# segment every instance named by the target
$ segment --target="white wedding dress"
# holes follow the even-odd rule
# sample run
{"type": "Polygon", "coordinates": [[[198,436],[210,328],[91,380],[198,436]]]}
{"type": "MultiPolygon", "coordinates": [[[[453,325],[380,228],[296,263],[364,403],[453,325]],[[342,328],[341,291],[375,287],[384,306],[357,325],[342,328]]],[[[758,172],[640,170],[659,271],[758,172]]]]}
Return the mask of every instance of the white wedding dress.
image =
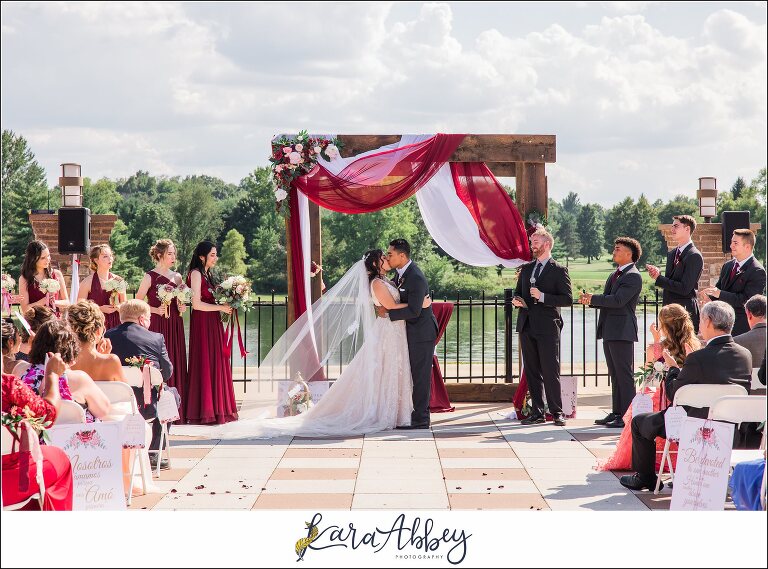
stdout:
{"type": "MultiPolygon", "coordinates": [[[[204,436],[220,439],[266,438],[282,436],[322,437],[357,435],[389,430],[399,425],[410,425],[412,408],[412,381],[404,320],[394,322],[387,318],[375,318],[359,350],[330,388],[310,410],[298,415],[278,418],[257,417],[215,426],[174,426],[173,435],[204,436]]],[[[373,312],[373,305],[381,306],[373,291],[373,283],[369,284],[365,301],[369,310],[373,312]]],[[[399,291],[389,281],[382,279],[395,302],[399,302],[399,291]]]]}

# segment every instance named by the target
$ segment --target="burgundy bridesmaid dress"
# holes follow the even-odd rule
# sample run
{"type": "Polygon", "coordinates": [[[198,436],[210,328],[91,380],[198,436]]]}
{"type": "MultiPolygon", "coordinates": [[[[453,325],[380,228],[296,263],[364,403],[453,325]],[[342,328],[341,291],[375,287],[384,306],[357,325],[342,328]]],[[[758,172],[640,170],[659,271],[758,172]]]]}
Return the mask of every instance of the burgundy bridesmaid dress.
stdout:
{"type": "MultiPolygon", "coordinates": [[[[28,281],[27,287],[29,300],[29,304],[32,304],[45,297],[45,293],[40,290],[38,280],[34,278],[30,281],[28,281]]],[[[50,294],[49,306],[57,317],[61,316],[60,310],[56,307],[55,302],[59,297],[60,293],[61,292],[50,294]]]]}
{"type": "MultiPolygon", "coordinates": [[[[86,299],[93,301],[99,306],[110,305],[111,292],[103,290],[101,286],[101,281],[97,274],[93,272],[93,276],[89,293],[86,299]]],[[[105,330],[109,330],[120,325],[120,319],[119,312],[115,312],[110,314],[105,314],[105,330]]],[[[108,273],[108,279],[111,279],[115,277],[112,273],[108,273]]]]}
{"type": "MultiPolygon", "coordinates": [[[[165,339],[166,347],[170,359],[174,369],[173,373],[167,382],[169,386],[176,388],[181,397],[180,416],[180,421],[184,421],[186,404],[185,392],[187,383],[187,359],[185,335],[183,319],[178,310],[178,306],[175,300],[169,305],[169,318],[156,314],[151,315],[150,331],[161,333],[165,339]]],[[[176,285],[166,277],[152,270],[147,273],[151,280],[146,300],[151,307],[158,308],[162,305],[157,294],[157,285],[166,284],[176,285]]]]}
{"type": "MultiPolygon", "coordinates": [[[[193,309],[191,314],[190,331],[190,352],[188,388],[186,394],[186,424],[222,424],[237,420],[238,417],[229,358],[224,354],[225,334],[220,311],[197,311],[193,309]]],[[[201,273],[201,300],[206,303],[215,304],[211,283],[207,279],[205,275],[201,273]]],[[[187,284],[191,287],[191,277],[187,275],[187,284]]]]}

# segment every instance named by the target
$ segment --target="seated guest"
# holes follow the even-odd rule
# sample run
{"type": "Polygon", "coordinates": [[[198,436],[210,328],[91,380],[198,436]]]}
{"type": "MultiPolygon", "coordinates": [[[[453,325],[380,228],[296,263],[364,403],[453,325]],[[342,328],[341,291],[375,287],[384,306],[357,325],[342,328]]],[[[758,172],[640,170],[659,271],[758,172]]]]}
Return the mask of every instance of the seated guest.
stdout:
{"type": "MultiPolygon", "coordinates": [[[[646,364],[652,364],[658,361],[664,362],[663,350],[668,350],[679,367],[684,363],[688,354],[700,348],[700,343],[696,335],[692,319],[689,312],[680,304],[669,304],[661,308],[658,315],[659,328],[652,322],[650,330],[655,342],[646,348],[646,364]]],[[[607,461],[599,463],[598,470],[627,470],[631,469],[632,441],[631,423],[632,415],[632,408],[630,405],[623,418],[625,424],[613,455],[607,461]]],[[[662,383],[658,388],[647,386],[645,392],[651,394],[654,411],[662,411],[668,406],[662,383]]],[[[664,446],[664,440],[657,439],[657,450],[662,451],[664,446]]]]}
{"type": "Polygon", "coordinates": [[[746,348],[750,351],[752,358],[752,367],[755,368],[759,367],[766,353],[766,296],[762,295],[753,295],[744,305],[746,316],[750,331],[744,333],[734,337],[734,341],[738,344],[746,348]]]}
{"type": "Polygon", "coordinates": [[[764,385],[766,385],[766,356],[764,356],[763,359],[762,363],[758,372],[758,380],[764,385]]]}
{"type": "Polygon", "coordinates": [[[2,373],[11,374],[18,361],[16,357],[21,345],[21,338],[16,328],[12,322],[8,320],[3,320],[2,325],[2,373]]]}
{"type": "Polygon", "coordinates": [[[55,319],[55,313],[47,306],[38,305],[36,306],[31,306],[23,315],[32,333],[30,336],[24,329],[20,333],[22,343],[19,349],[17,356],[18,362],[12,373],[19,378],[29,367],[29,355],[34,334],[45,322],[55,319]]]}
{"type": "MultiPolygon", "coordinates": [[[[707,343],[705,347],[689,354],[681,369],[668,350],[664,349],[664,359],[669,368],[665,383],[668,402],[673,403],[676,391],[684,385],[701,384],[741,384],[748,392],[751,381],[751,356],[746,349],[734,343],[730,333],[735,320],[735,313],[732,307],[720,301],[708,302],[702,309],[700,317],[700,332],[707,343]]],[[[666,437],[664,412],[638,414],[632,420],[632,464],[635,474],[622,476],[619,483],[631,490],[654,489],[657,481],[655,471],[656,437],[666,437]]],[[[708,408],[701,409],[684,407],[689,417],[707,418],[708,408]]]]}
{"type": "MultiPolygon", "coordinates": [[[[135,356],[146,356],[151,360],[156,368],[160,370],[163,380],[167,381],[173,371],[173,367],[168,355],[163,334],[150,331],[151,314],[149,305],[144,301],[133,299],[123,303],[120,307],[120,325],[106,332],[105,337],[111,342],[112,353],[118,356],[125,366],[126,359],[135,356]]],[[[152,425],[152,441],[150,445],[150,450],[156,450],[160,448],[161,425],[157,417],[157,390],[152,388],[152,403],[144,406],[144,399],[143,390],[139,387],[133,387],[141,415],[147,420],[154,418],[152,425]]],[[[160,468],[167,468],[168,459],[162,459],[160,468]]],[[[151,463],[155,464],[158,454],[150,454],[151,463]]]]}
{"type": "MultiPolygon", "coordinates": [[[[60,404],[59,377],[66,371],[66,366],[59,354],[48,353],[49,360],[43,372],[43,385],[44,397],[39,396],[20,380],[12,375],[2,373],[2,412],[7,413],[27,407],[35,418],[43,418],[54,424],[60,404]]],[[[72,510],[73,494],[73,483],[71,463],[68,457],[60,448],[42,445],[40,449],[42,453],[45,494],[42,507],[44,511],[65,511],[72,510]]],[[[3,506],[22,503],[38,491],[38,486],[35,482],[37,469],[34,461],[22,456],[25,452],[18,451],[2,455],[2,496],[3,506]]],[[[22,509],[39,509],[38,500],[32,500],[22,509]]]]}
{"type": "Polygon", "coordinates": [[[86,372],[70,369],[81,349],[76,337],[64,321],[55,319],[42,325],[35,335],[30,354],[30,366],[21,379],[39,395],[44,377],[45,357],[48,352],[60,354],[65,364],[70,368],[59,377],[59,386],[62,399],[74,401],[84,408],[87,422],[105,418],[110,412],[111,407],[108,397],[98,387],[86,372]]]}
{"type": "Polygon", "coordinates": [[[103,338],[105,331],[105,317],[100,307],[90,300],[81,300],[69,307],[67,314],[67,321],[80,342],[80,351],[71,369],[84,371],[96,381],[126,381],[119,356],[111,353],[111,344],[109,340],[103,338]]]}

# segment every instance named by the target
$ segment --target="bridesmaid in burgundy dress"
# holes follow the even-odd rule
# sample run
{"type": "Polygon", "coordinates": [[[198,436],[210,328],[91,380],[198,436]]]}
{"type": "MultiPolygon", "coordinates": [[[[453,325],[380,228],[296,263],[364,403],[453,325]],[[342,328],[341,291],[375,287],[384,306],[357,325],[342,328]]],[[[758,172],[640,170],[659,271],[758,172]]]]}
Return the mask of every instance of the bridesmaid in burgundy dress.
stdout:
{"type": "Polygon", "coordinates": [[[114,255],[109,245],[103,244],[92,247],[90,253],[90,268],[92,273],[81,281],[79,285],[78,300],[88,299],[97,304],[105,317],[105,331],[120,326],[119,307],[126,299],[125,293],[117,293],[116,302],[112,303],[112,292],[104,290],[104,285],[108,280],[116,278],[123,280],[110,271],[114,261],[114,255]]]}
{"type": "Polygon", "coordinates": [[[169,357],[173,366],[173,373],[167,381],[168,385],[176,388],[181,397],[180,414],[180,421],[184,421],[186,404],[187,368],[187,357],[185,335],[182,315],[186,310],[186,305],[175,299],[167,306],[162,306],[157,293],[158,285],[171,284],[174,288],[183,283],[181,275],[171,269],[176,263],[176,247],[170,239],[160,239],[150,248],[149,255],[155,263],[155,268],[144,275],[136,295],[137,300],[146,300],[150,306],[151,316],[150,331],[161,333],[164,337],[169,357]]]}
{"type": "Polygon", "coordinates": [[[217,251],[215,245],[209,241],[203,241],[198,244],[193,254],[189,267],[187,282],[193,293],[190,329],[190,347],[189,380],[187,395],[186,424],[224,424],[238,419],[230,364],[223,351],[225,343],[225,335],[220,313],[231,315],[232,309],[229,305],[216,305],[213,293],[214,284],[211,279],[210,270],[217,262],[217,251]]]}
{"type": "Polygon", "coordinates": [[[49,249],[43,242],[36,240],[30,242],[27,246],[19,280],[19,290],[21,298],[21,313],[25,314],[29,307],[40,306],[48,306],[59,317],[62,309],[69,305],[66,286],[62,273],[57,269],[51,269],[51,257],[49,249]],[[54,279],[59,282],[60,290],[56,293],[43,293],[38,286],[43,279],[54,279]]]}

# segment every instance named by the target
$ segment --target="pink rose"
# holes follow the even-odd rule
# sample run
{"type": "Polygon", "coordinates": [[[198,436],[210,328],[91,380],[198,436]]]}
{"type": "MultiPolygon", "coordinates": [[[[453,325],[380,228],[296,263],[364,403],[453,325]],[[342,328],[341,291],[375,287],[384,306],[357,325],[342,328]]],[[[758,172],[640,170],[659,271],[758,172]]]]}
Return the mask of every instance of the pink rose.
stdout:
{"type": "Polygon", "coordinates": [[[303,145],[301,144],[296,144],[294,147],[297,152],[301,152],[303,149],[303,145]]]}
{"type": "Polygon", "coordinates": [[[281,172],[283,168],[283,165],[277,165],[275,169],[277,173],[278,172],[281,172]]]}
{"type": "Polygon", "coordinates": [[[320,154],[321,153],[321,149],[320,146],[316,146],[313,148],[313,152],[316,154],[320,154]]]}
{"type": "Polygon", "coordinates": [[[301,161],[301,155],[297,152],[294,151],[287,155],[291,164],[295,165],[300,163],[301,161]]]}
{"type": "Polygon", "coordinates": [[[283,149],[282,149],[284,154],[288,154],[291,153],[292,150],[291,147],[283,147],[283,149]]]}

